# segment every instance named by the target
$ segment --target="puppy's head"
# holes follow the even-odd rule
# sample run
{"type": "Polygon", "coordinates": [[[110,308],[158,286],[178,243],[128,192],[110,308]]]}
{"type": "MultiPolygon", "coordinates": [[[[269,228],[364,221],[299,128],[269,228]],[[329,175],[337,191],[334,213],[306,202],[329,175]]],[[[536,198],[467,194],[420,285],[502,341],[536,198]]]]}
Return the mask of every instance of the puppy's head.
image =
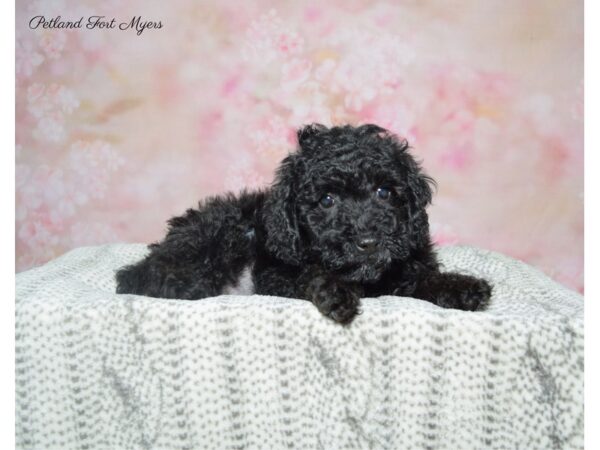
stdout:
{"type": "Polygon", "coordinates": [[[373,125],[333,127],[329,129],[321,125],[310,125],[298,131],[299,151],[288,156],[279,167],[271,193],[265,204],[266,248],[285,262],[295,265],[311,261],[316,262],[345,281],[376,282],[393,261],[407,258],[410,252],[429,242],[428,222],[425,208],[431,201],[433,180],[422,173],[420,167],[408,152],[408,144],[378,126],[373,125]]]}

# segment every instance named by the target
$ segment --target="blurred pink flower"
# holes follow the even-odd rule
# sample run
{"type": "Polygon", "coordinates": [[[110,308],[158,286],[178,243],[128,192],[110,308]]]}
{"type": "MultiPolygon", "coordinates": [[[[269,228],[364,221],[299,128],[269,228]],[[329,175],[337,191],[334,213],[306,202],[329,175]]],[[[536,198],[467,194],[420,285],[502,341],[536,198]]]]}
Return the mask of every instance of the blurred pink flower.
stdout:
{"type": "Polygon", "coordinates": [[[47,85],[39,83],[32,83],[27,90],[27,109],[30,114],[37,119],[37,125],[34,130],[33,134],[38,140],[48,142],[59,142],[63,140],[66,134],[66,130],[64,126],[64,115],[72,113],[79,106],[79,102],[72,90],[69,89],[62,85],[54,83],[47,85]]]}
{"type": "Polygon", "coordinates": [[[322,13],[322,11],[319,7],[315,6],[309,6],[305,9],[304,13],[304,17],[307,22],[313,22],[319,19],[322,13]]]}
{"type": "Polygon", "coordinates": [[[445,152],[440,155],[440,160],[441,164],[448,168],[459,171],[464,169],[470,164],[471,160],[471,153],[470,149],[464,146],[450,146],[445,152]]]}
{"type": "Polygon", "coordinates": [[[224,80],[221,89],[221,93],[226,96],[234,94],[238,88],[240,84],[240,80],[243,74],[237,73],[224,80]]]}
{"type": "Polygon", "coordinates": [[[248,135],[251,143],[256,154],[270,159],[279,160],[283,158],[291,146],[290,136],[295,131],[290,127],[279,117],[275,116],[266,119],[252,126],[248,131],[248,135]]]}
{"type": "Polygon", "coordinates": [[[304,41],[300,35],[291,29],[281,20],[276,11],[273,9],[268,12],[263,14],[256,20],[252,22],[246,31],[246,38],[243,47],[243,53],[246,59],[253,60],[262,63],[268,63],[276,59],[292,57],[302,52],[304,41]]]}
{"type": "Polygon", "coordinates": [[[334,92],[340,92],[344,94],[344,106],[351,111],[358,111],[378,95],[388,94],[394,91],[401,82],[403,70],[414,60],[414,51],[397,36],[391,33],[348,29],[341,31],[331,39],[330,43],[342,57],[336,63],[332,60],[327,62],[318,69],[318,79],[326,81],[334,92]]]}
{"type": "Polygon", "coordinates": [[[45,85],[44,85],[40,83],[34,83],[30,85],[29,86],[27,90],[27,99],[29,103],[34,103],[41,99],[45,92],[45,85]]]}
{"type": "Polygon", "coordinates": [[[251,168],[232,167],[227,172],[224,179],[224,186],[225,190],[236,193],[246,189],[264,188],[269,184],[270,180],[259,172],[251,168]]]}
{"type": "Polygon", "coordinates": [[[48,248],[59,243],[59,235],[52,230],[49,230],[45,223],[38,221],[29,221],[18,227],[18,237],[30,247],[33,248],[48,248]]]}
{"type": "Polygon", "coordinates": [[[75,184],[81,184],[85,193],[91,198],[103,198],[108,188],[108,184],[112,173],[116,171],[124,164],[124,160],[115,150],[110,144],[100,140],[92,141],[77,141],[72,144],[67,158],[66,165],[72,177],[75,184]]]}
{"type": "Polygon", "coordinates": [[[40,46],[44,52],[47,57],[51,59],[55,59],[59,58],[65,46],[67,39],[67,33],[61,30],[49,30],[42,35],[40,39],[40,46]]]}
{"type": "Polygon", "coordinates": [[[308,59],[295,58],[284,63],[282,67],[282,86],[284,90],[291,90],[309,79],[311,72],[312,64],[308,59]]]}
{"type": "Polygon", "coordinates": [[[330,98],[319,87],[312,84],[307,84],[303,90],[294,92],[289,98],[291,100],[287,105],[291,105],[290,118],[290,123],[293,123],[295,127],[311,123],[320,123],[330,126],[333,122],[332,118],[334,114],[332,110],[330,98]]]}
{"type": "Polygon", "coordinates": [[[277,39],[277,46],[279,50],[282,54],[289,54],[293,55],[298,53],[302,50],[303,40],[297,33],[293,32],[282,32],[277,39]]]}

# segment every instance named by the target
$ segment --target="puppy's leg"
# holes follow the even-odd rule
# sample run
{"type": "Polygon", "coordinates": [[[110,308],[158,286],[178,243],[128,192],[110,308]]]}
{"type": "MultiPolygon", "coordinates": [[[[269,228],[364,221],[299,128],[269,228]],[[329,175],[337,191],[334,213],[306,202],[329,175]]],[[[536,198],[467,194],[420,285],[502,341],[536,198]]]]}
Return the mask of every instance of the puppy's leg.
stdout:
{"type": "Polygon", "coordinates": [[[452,273],[431,272],[417,282],[416,288],[412,296],[416,298],[427,300],[441,307],[458,309],[468,311],[472,311],[485,307],[491,296],[492,288],[489,283],[485,280],[462,274],[452,273]]]}
{"type": "Polygon", "coordinates": [[[159,243],[151,245],[149,255],[138,263],[123,268],[116,273],[117,293],[128,293],[166,298],[197,299],[221,294],[223,287],[228,284],[235,284],[244,268],[251,263],[254,257],[254,240],[253,231],[255,211],[264,198],[262,193],[244,193],[237,197],[232,195],[213,198],[200,205],[199,209],[190,209],[184,215],[170,219],[168,235],[159,243]]]}
{"type": "Polygon", "coordinates": [[[337,279],[332,275],[318,269],[312,268],[303,273],[299,280],[299,288],[303,294],[303,298],[310,300],[319,310],[323,314],[336,322],[343,324],[349,324],[360,312],[360,299],[364,294],[362,287],[358,284],[353,284],[342,282],[337,279]]]}
{"type": "Polygon", "coordinates": [[[280,262],[271,259],[264,255],[257,259],[254,269],[253,277],[257,294],[304,299],[312,302],[322,314],[341,324],[349,324],[359,312],[360,300],[363,296],[363,289],[358,285],[344,283],[317,267],[310,267],[303,269],[286,265],[280,262]]]}

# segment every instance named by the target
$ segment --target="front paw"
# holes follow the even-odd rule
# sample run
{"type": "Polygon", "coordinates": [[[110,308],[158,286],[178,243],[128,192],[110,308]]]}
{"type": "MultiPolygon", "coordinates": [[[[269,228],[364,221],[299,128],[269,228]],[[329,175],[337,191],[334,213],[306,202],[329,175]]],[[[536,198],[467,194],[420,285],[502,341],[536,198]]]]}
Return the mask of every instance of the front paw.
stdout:
{"type": "Polygon", "coordinates": [[[335,279],[325,276],[316,276],[309,284],[307,288],[306,296],[319,310],[324,315],[341,324],[349,324],[359,314],[360,298],[362,293],[358,287],[353,286],[337,282],[335,279]]]}
{"type": "Polygon", "coordinates": [[[453,308],[468,311],[472,311],[484,309],[489,302],[491,296],[492,288],[488,282],[484,280],[469,276],[455,274],[452,278],[452,282],[448,283],[446,291],[440,294],[438,301],[438,305],[447,308],[453,308]]]}

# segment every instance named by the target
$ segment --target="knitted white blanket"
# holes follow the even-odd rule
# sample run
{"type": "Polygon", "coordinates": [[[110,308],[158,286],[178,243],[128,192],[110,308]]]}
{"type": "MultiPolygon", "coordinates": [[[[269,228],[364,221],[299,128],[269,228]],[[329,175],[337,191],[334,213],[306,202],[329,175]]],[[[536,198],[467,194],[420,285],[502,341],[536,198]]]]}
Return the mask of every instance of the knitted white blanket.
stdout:
{"type": "Polygon", "coordinates": [[[115,294],[114,270],[145,255],[143,245],[113,245],[77,249],[39,268],[17,274],[16,335],[16,434],[18,447],[37,449],[167,449],[280,448],[335,449],[393,448],[398,449],[583,449],[583,297],[553,282],[537,270],[500,254],[464,247],[441,248],[440,256],[446,268],[487,278],[494,284],[493,300],[487,312],[448,311],[417,299],[390,297],[363,300],[363,313],[347,329],[325,318],[308,301],[262,296],[224,296],[198,301],[176,301],[115,294]]]}

